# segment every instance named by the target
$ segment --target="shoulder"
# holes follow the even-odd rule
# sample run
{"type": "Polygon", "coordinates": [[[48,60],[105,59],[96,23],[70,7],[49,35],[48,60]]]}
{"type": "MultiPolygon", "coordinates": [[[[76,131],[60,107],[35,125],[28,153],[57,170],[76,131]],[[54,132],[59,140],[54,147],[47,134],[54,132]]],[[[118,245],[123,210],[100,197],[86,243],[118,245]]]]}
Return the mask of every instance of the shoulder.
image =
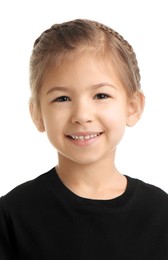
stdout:
{"type": "Polygon", "coordinates": [[[53,168],[47,172],[40,175],[34,179],[21,184],[16,187],[8,193],[0,198],[0,206],[5,205],[11,209],[15,207],[20,206],[24,207],[24,205],[32,205],[32,204],[44,199],[46,194],[48,194],[48,190],[50,189],[50,183],[52,176],[54,172],[54,168],[53,168]]]}
{"type": "Polygon", "coordinates": [[[146,182],[137,179],[139,191],[146,196],[146,195],[150,196],[155,199],[163,200],[167,200],[168,202],[168,194],[160,188],[156,186],[146,182]]]}
{"type": "Polygon", "coordinates": [[[160,188],[156,186],[138,179],[133,179],[136,180],[136,187],[134,195],[134,201],[141,203],[142,207],[147,211],[156,211],[156,210],[164,212],[168,217],[168,194],[160,188]]]}

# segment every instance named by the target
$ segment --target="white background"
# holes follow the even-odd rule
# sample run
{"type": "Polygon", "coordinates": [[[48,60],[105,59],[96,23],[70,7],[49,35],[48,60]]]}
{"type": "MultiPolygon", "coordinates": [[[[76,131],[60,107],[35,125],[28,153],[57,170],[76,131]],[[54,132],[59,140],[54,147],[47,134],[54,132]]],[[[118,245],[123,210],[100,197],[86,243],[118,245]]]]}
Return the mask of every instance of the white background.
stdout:
{"type": "Polygon", "coordinates": [[[28,109],[29,89],[28,73],[29,59],[34,41],[42,32],[53,24],[77,18],[86,18],[99,21],[111,27],[116,30],[126,38],[132,45],[137,55],[141,71],[142,81],[142,88],[146,96],[146,105],[144,113],[141,120],[135,127],[127,129],[125,136],[118,148],[116,162],[119,169],[122,173],[138,178],[151,183],[159,187],[168,192],[168,154],[167,150],[168,144],[168,66],[168,17],[167,13],[166,0],[151,0],[146,1],[126,0],[105,0],[101,1],[59,0],[34,1],[10,0],[0,1],[0,196],[6,193],[19,184],[33,178],[55,166],[57,162],[56,152],[47,139],[46,135],[38,133],[30,118],[28,109]]]}

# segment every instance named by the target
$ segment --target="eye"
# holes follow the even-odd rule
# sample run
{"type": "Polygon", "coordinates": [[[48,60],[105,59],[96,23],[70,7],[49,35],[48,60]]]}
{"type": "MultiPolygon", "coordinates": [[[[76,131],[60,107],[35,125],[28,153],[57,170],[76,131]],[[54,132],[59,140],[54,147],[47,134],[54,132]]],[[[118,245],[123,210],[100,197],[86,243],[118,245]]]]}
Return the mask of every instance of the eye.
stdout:
{"type": "Polygon", "coordinates": [[[70,101],[70,98],[67,96],[59,96],[61,97],[57,97],[57,98],[52,101],[54,102],[63,102],[70,101]]]}
{"type": "Polygon", "coordinates": [[[110,97],[108,94],[103,93],[99,93],[95,95],[95,99],[106,99],[110,97]]]}

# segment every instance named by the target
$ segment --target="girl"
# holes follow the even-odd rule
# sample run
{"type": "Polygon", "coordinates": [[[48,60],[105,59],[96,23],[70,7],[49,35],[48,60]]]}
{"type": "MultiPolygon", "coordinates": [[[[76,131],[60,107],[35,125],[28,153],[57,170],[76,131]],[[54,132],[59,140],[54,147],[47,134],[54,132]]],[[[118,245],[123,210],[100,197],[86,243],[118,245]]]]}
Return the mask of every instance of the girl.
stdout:
{"type": "Polygon", "coordinates": [[[33,180],[19,186],[0,199],[0,255],[2,260],[13,259],[35,260],[76,259],[80,260],[107,259],[141,259],[164,260],[168,258],[168,195],[158,188],[120,173],[115,164],[115,156],[116,148],[123,136],[126,126],[134,126],[140,118],[144,107],[144,96],[140,87],[140,74],[135,54],[129,43],[115,31],[97,22],[80,19],[54,25],[43,33],[35,42],[30,61],[30,83],[32,95],[30,99],[30,110],[32,118],[39,131],[46,132],[50,141],[57,150],[58,158],[57,166],[33,180]]]}

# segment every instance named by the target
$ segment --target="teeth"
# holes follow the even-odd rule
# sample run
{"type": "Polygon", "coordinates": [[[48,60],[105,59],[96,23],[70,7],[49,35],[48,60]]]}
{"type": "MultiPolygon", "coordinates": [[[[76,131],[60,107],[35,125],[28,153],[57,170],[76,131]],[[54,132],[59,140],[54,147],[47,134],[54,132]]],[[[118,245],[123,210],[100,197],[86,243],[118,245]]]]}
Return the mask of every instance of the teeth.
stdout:
{"type": "Polygon", "coordinates": [[[78,140],[82,141],[92,139],[98,136],[99,134],[100,133],[96,134],[93,134],[84,136],[80,135],[82,136],[73,136],[75,135],[71,136],[70,137],[74,140],[78,140]]]}

